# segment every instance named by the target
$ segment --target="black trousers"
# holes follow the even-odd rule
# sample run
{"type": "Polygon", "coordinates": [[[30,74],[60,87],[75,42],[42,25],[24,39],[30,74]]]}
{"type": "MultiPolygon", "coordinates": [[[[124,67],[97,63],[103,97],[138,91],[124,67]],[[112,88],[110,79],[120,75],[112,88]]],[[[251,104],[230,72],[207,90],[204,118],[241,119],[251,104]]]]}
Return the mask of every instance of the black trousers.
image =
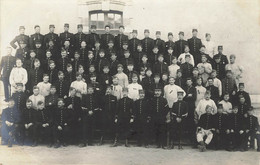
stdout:
{"type": "Polygon", "coordinates": [[[62,130],[59,130],[57,125],[55,126],[53,126],[53,141],[55,142],[68,143],[68,142],[70,138],[70,127],[68,126],[62,126],[62,130]]]}
{"type": "Polygon", "coordinates": [[[94,114],[90,115],[92,116],[88,115],[83,117],[81,123],[81,141],[82,143],[86,143],[90,144],[92,143],[94,134],[95,126],[94,114]]]}
{"type": "Polygon", "coordinates": [[[254,141],[257,136],[255,131],[250,130],[247,134],[245,131],[242,137],[242,141],[241,148],[245,149],[246,151],[248,148],[248,143],[249,141],[250,143],[250,146],[254,146],[254,141]],[[249,136],[250,137],[250,141],[249,140],[249,136]]]}
{"type": "Polygon", "coordinates": [[[227,138],[227,133],[226,135],[225,131],[220,131],[220,133],[215,132],[213,137],[214,141],[214,142],[216,149],[221,149],[226,148],[228,147],[227,138]]]}
{"type": "Polygon", "coordinates": [[[34,141],[39,142],[40,138],[41,139],[47,143],[53,143],[52,138],[52,128],[51,126],[43,127],[42,124],[36,124],[33,128],[33,139],[34,141]]]}
{"type": "Polygon", "coordinates": [[[21,141],[24,142],[26,138],[27,139],[30,141],[31,141],[33,137],[33,133],[34,129],[33,130],[34,125],[31,126],[27,129],[23,126],[21,130],[21,141]]]}
{"type": "Polygon", "coordinates": [[[237,131],[235,131],[235,132],[227,134],[227,142],[229,147],[233,149],[237,149],[236,148],[238,149],[241,145],[242,143],[242,139],[243,135],[242,135],[237,131]]]}
{"type": "Polygon", "coordinates": [[[172,142],[176,141],[179,145],[183,136],[183,132],[185,124],[185,120],[183,119],[179,124],[176,120],[175,118],[174,120],[169,123],[170,127],[170,132],[169,130],[170,135],[170,139],[172,142]]]}
{"type": "Polygon", "coordinates": [[[10,87],[11,89],[9,81],[9,77],[2,77],[3,84],[4,88],[4,91],[5,99],[9,99],[10,97],[11,92],[10,89],[11,91],[10,87]]]}
{"type": "Polygon", "coordinates": [[[159,120],[155,120],[154,124],[155,138],[157,145],[158,146],[165,146],[166,144],[166,123],[162,122],[164,121],[159,120]]]}

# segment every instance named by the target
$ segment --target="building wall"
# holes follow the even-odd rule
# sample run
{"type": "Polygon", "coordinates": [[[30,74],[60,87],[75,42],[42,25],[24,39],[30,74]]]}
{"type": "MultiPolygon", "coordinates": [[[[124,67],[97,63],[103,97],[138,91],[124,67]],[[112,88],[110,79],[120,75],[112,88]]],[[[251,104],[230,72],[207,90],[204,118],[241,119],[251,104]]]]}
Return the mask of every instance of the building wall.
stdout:
{"type": "MultiPolygon", "coordinates": [[[[174,33],[174,37],[177,41],[179,31],[185,31],[185,38],[191,38],[191,28],[197,28],[199,31],[199,37],[204,39],[205,32],[212,33],[212,38],[217,45],[224,45],[224,53],[228,55],[233,54],[237,54],[237,62],[243,66],[245,70],[244,76],[244,80],[247,86],[247,90],[254,93],[260,93],[260,74],[256,74],[260,67],[260,48],[259,39],[260,41],[259,2],[256,0],[250,0],[246,1],[240,0],[179,0],[165,0],[161,1],[155,0],[132,0],[131,6],[125,6],[124,17],[130,20],[130,25],[126,26],[126,31],[132,31],[132,29],[137,29],[139,33],[139,38],[143,38],[143,30],[147,28],[151,30],[151,36],[154,37],[156,30],[161,30],[163,39],[167,39],[167,33],[170,31],[174,33]]],[[[63,32],[63,23],[70,23],[70,32],[76,32],[76,25],[82,21],[78,18],[88,14],[86,7],[78,7],[77,0],[1,0],[1,53],[4,54],[5,48],[18,32],[18,26],[25,25],[27,34],[32,34],[34,25],[39,24],[42,28],[42,34],[47,33],[49,24],[56,24],[56,32],[63,32]]]]}

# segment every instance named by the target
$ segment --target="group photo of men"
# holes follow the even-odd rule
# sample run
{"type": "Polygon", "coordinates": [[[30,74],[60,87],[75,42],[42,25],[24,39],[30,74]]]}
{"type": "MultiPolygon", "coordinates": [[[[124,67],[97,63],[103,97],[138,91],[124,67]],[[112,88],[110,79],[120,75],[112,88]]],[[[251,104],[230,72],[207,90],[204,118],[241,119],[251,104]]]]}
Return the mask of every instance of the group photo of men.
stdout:
{"type": "Polygon", "coordinates": [[[62,146],[75,145],[83,147],[108,143],[113,147],[123,144],[127,147],[136,146],[150,148],[177,149],[181,150],[185,144],[202,152],[208,150],[247,151],[251,148],[260,152],[260,128],[258,120],[254,114],[250,96],[246,89],[247,83],[241,80],[245,68],[236,63],[236,54],[224,55],[225,45],[215,45],[211,38],[211,33],[205,33],[205,39],[198,38],[199,29],[191,29],[192,37],[187,40],[183,31],[178,32],[178,40],[173,40],[173,33],[169,32],[167,41],[161,40],[161,31],[156,31],[155,38],[151,38],[149,28],[142,31],[132,30],[131,34],[125,34],[125,26],[120,26],[117,35],[111,34],[111,28],[108,24],[104,28],[105,33],[98,35],[96,25],[90,25],[90,33],[84,33],[82,24],[77,25],[77,34],[70,33],[70,24],[64,23],[64,32],[56,33],[54,24],[49,25],[49,33],[42,35],[40,25],[34,25],[35,34],[27,35],[24,26],[19,26],[19,34],[10,42],[10,46],[6,48],[6,55],[2,57],[0,67],[1,79],[3,86],[5,100],[8,104],[7,108],[3,109],[1,116],[1,144],[10,147],[14,144],[31,146],[46,145],[50,147],[58,148],[62,146]]]}

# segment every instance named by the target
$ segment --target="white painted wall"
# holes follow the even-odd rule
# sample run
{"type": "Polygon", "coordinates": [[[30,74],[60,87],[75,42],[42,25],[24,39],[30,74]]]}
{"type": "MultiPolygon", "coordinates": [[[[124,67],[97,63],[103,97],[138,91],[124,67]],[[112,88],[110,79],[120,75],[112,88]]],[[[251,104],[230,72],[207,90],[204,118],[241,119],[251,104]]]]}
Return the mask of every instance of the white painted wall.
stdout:
{"type": "MultiPolygon", "coordinates": [[[[199,37],[204,38],[205,33],[208,32],[212,34],[212,39],[218,44],[224,45],[224,53],[228,55],[232,53],[237,55],[237,62],[245,67],[244,79],[247,86],[247,90],[252,93],[260,93],[260,76],[259,72],[260,68],[260,39],[259,4],[258,0],[170,0],[133,0],[130,6],[126,6],[124,14],[125,17],[131,18],[131,24],[126,30],[130,31],[136,28],[139,32],[139,37],[143,38],[143,30],[147,28],[150,29],[153,38],[156,30],[161,30],[163,38],[166,39],[169,31],[173,32],[176,40],[180,31],[184,31],[186,38],[191,38],[191,28],[197,28],[199,31],[199,37]]],[[[56,24],[56,32],[63,32],[63,23],[70,23],[70,32],[76,32],[76,27],[79,22],[78,15],[79,11],[77,7],[77,0],[1,0],[1,53],[4,54],[4,49],[18,32],[18,26],[25,25],[27,34],[32,34],[34,25],[39,24],[42,28],[42,34],[47,33],[49,24],[56,24]]]]}

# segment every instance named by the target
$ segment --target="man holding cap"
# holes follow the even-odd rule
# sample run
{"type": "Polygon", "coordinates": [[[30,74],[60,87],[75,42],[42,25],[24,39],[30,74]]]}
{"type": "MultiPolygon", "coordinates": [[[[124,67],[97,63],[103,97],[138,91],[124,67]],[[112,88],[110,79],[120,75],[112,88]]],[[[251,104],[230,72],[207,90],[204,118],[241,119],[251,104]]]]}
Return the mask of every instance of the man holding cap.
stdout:
{"type": "Polygon", "coordinates": [[[35,49],[36,41],[40,42],[42,46],[43,44],[44,46],[44,37],[41,33],[40,35],[40,27],[39,25],[35,25],[34,27],[35,31],[35,34],[32,34],[30,37],[30,47],[31,49],[35,49]]]}
{"type": "Polygon", "coordinates": [[[175,42],[175,54],[177,57],[178,58],[180,54],[184,53],[185,44],[186,45],[188,45],[188,43],[185,39],[184,41],[184,32],[180,31],[179,34],[179,40],[175,42]]]}
{"type": "Polygon", "coordinates": [[[154,42],[154,45],[158,46],[159,52],[160,53],[162,53],[162,55],[165,51],[165,41],[161,39],[161,32],[160,31],[156,31],[156,38],[154,42]]]}
{"type": "Polygon", "coordinates": [[[149,37],[150,33],[148,29],[146,29],[144,30],[144,34],[145,38],[140,42],[142,42],[143,50],[145,53],[150,54],[152,53],[152,49],[154,48],[154,41],[153,39],[149,37]]]}
{"type": "Polygon", "coordinates": [[[49,24],[49,30],[50,32],[44,36],[44,42],[46,45],[46,49],[48,46],[50,41],[53,41],[54,45],[54,47],[59,48],[60,45],[58,45],[59,43],[59,38],[58,34],[54,33],[55,27],[52,23],[50,26],[49,24]]]}
{"type": "Polygon", "coordinates": [[[77,27],[78,32],[75,34],[74,33],[74,37],[75,41],[74,39],[75,44],[74,42],[75,46],[74,44],[75,50],[79,50],[81,47],[81,43],[82,41],[86,41],[86,35],[87,34],[83,33],[83,26],[82,24],[78,24],[77,27]]]}
{"type": "Polygon", "coordinates": [[[188,44],[190,49],[190,53],[194,56],[195,64],[196,66],[200,61],[201,60],[199,54],[200,53],[199,50],[201,48],[202,44],[201,39],[197,38],[198,29],[197,31],[197,29],[193,29],[192,32],[192,38],[188,39],[188,44]]]}
{"type": "Polygon", "coordinates": [[[95,47],[95,45],[96,41],[100,41],[100,37],[99,36],[96,32],[96,27],[97,29],[96,25],[91,25],[90,29],[90,33],[86,35],[88,36],[86,37],[87,39],[87,44],[91,50],[95,47]]]}
{"type": "Polygon", "coordinates": [[[131,54],[135,54],[137,52],[137,48],[138,46],[141,42],[137,37],[138,32],[136,31],[138,30],[133,30],[132,32],[133,38],[129,40],[129,49],[131,53],[131,54]]]}

